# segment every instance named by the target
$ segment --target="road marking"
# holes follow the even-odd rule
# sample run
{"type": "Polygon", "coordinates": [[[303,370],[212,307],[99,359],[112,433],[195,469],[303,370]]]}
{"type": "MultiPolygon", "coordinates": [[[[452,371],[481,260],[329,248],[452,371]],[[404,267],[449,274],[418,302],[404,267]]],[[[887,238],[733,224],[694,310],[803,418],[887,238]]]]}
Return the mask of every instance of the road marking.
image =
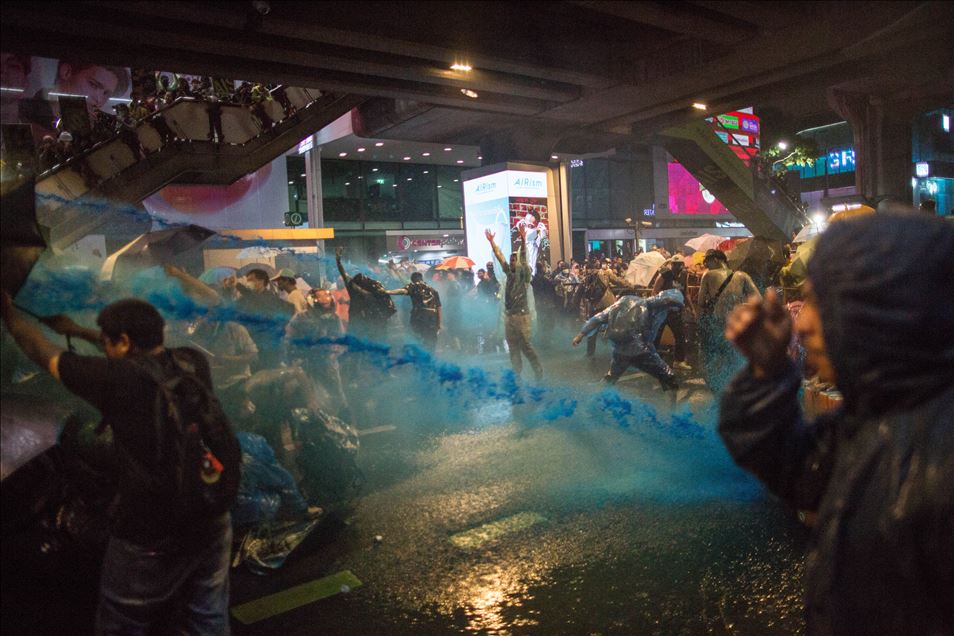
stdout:
{"type": "Polygon", "coordinates": [[[234,607],[230,610],[234,618],[244,624],[255,623],[334,595],[341,592],[348,591],[361,586],[362,582],[348,570],[306,583],[234,607]]]}
{"type": "Polygon", "coordinates": [[[463,549],[475,549],[490,541],[496,540],[502,536],[525,529],[547,520],[544,516],[534,512],[521,512],[451,536],[449,539],[452,544],[463,549]]]}

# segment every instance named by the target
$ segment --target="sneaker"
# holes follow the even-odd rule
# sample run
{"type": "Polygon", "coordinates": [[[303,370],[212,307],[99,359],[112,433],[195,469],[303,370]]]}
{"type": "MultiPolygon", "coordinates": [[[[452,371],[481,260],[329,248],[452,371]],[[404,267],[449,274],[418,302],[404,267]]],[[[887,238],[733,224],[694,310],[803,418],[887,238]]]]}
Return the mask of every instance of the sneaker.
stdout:
{"type": "Polygon", "coordinates": [[[672,365],[674,369],[683,370],[690,370],[693,368],[687,362],[683,361],[677,361],[672,365]]]}

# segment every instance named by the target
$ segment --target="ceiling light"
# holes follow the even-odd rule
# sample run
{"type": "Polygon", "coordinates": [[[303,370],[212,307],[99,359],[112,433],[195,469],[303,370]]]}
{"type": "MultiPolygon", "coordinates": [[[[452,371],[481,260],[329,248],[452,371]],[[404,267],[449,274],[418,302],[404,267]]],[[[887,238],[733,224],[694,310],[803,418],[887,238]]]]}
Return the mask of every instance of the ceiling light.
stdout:
{"type": "Polygon", "coordinates": [[[462,160],[457,160],[456,163],[458,164],[462,164],[465,162],[462,160]]]}
{"type": "Polygon", "coordinates": [[[429,172],[430,171],[427,170],[423,171],[423,174],[429,174],[429,172]]]}
{"type": "Polygon", "coordinates": [[[395,188],[399,186],[397,184],[393,184],[393,185],[391,186],[395,188]]]}
{"type": "Polygon", "coordinates": [[[300,176],[302,177],[306,177],[306,173],[301,173],[300,176]]]}
{"type": "Polygon", "coordinates": [[[408,176],[407,181],[411,181],[413,180],[410,176],[409,178],[408,176]]]}
{"type": "Polygon", "coordinates": [[[479,97],[478,93],[477,92],[470,89],[460,89],[462,94],[470,98],[475,99],[479,97]]]}
{"type": "Polygon", "coordinates": [[[692,104],[693,109],[701,110],[703,111],[708,109],[707,108],[706,104],[698,102],[696,102],[692,104]]]}
{"type": "Polygon", "coordinates": [[[349,186],[352,184],[349,182],[345,182],[345,186],[349,186]]]}
{"type": "Polygon", "coordinates": [[[357,178],[360,180],[361,179],[363,179],[363,176],[358,176],[357,178]]]}
{"type": "Polygon", "coordinates": [[[384,145],[384,143],[382,142],[376,142],[375,145],[375,147],[380,147],[384,145]]]}
{"type": "Polygon", "coordinates": [[[788,146],[788,143],[784,141],[779,141],[777,145],[780,150],[787,150],[788,146]]]}
{"type": "Polygon", "coordinates": [[[442,188],[442,185],[437,185],[437,188],[442,188]]]}
{"type": "Polygon", "coordinates": [[[472,70],[472,66],[465,63],[455,63],[450,66],[451,70],[459,71],[464,72],[468,72],[472,70]]]}
{"type": "Polygon", "coordinates": [[[478,156],[477,158],[478,160],[482,160],[483,158],[482,156],[478,156]]]}
{"type": "Polygon", "coordinates": [[[558,155],[554,154],[551,155],[551,160],[557,160],[559,159],[558,155]]]}
{"type": "Polygon", "coordinates": [[[403,160],[407,161],[411,160],[411,158],[410,156],[406,156],[402,158],[404,159],[403,160]]]}
{"type": "Polygon", "coordinates": [[[365,152],[366,148],[362,147],[358,147],[360,148],[357,148],[357,152],[365,152]]]}
{"type": "Polygon", "coordinates": [[[372,172],[376,172],[380,169],[376,168],[372,168],[372,172]]]}
{"type": "Polygon", "coordinates": [[[453,181],[456,183],[457,182],[459,182],[459,179],[454,179],[453,181]]]}
{"type": "Polygon", "coordinates": [[[289,183],[288,181],[289,185],[294,185],[294,181],[289,181],[289,183]]]}
{"type": "Polygon", "coordinates": [[[426,157],[430,156],[431,153],[427,152],[422,153],[423,158],[424,157],[426,157]]]}
{"type": "Polygon", "coordinates": [[[446,152],[451,151],[454,149],[451,147],[446,147],[442,149],[446,152]]]}
{"type": "Polygon", "coordinates": [[[346,152],[341,152],[337,155],[340,157],[345,157],[349,154],[346,152]]]}

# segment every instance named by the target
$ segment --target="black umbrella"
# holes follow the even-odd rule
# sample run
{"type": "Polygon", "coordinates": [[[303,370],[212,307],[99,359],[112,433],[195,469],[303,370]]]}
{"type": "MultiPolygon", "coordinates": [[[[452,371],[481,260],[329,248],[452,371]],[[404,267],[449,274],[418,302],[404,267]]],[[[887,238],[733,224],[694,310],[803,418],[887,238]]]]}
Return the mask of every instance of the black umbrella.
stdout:
{"type": "Polygon", "coordinates": [[[34,177],[4,178],[0,192],[2,219],[0,235],[0,277],[2,277],[2,288],[15,296],[22,286],[46,245],[36,221],[35,208],[34,177]]]}
{"type": "Polygon", "coordinates": [[[779,268],[784,265],[787,261],[783,251],[783,244],[779,241],[756,237],[737,243],[728,256],[728,264],[731,269],[748,273],[759,284],[764,285],[779,268]]]}
{"type": "Polygon", "coordinates": [[[103,266],[102,273],[105,278],[111,278],[117,268],[123,270],[145,268],[163,264],[171,261],[176,256],[193,249],[215,234],[214,231],[195,225],[190,225],[146,233],[139,236],[108,258],[103,266]]]}

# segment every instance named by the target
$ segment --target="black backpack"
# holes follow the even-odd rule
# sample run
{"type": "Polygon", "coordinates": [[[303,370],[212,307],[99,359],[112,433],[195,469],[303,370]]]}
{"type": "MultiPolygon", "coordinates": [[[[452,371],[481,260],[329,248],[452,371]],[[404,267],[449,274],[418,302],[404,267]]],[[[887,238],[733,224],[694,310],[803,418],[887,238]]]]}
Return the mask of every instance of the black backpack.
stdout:
{"type": "Polygon", "coordinates": [[[172,502],[174,514],[181,521],[198,521],[216,518],[229,511],[236,499],[240,482],[241,448],[232,428],[216,396],[198,377],[193,363],[172,352],[167,352],[173,368],[171,374],[154,360],[145,360],[142,367],[157,385],[154,421],[157,454],[155,471],[133,460],[134,469],[146,488],[155,495],[172,502]]]}
{"type": "Polygon", "coordinates": [[[602,299],[606,292],[607,287],[596,271],[587,275],[585,285],[585,295],[586,299],[592,302],[597,302],[602,299]]]}

